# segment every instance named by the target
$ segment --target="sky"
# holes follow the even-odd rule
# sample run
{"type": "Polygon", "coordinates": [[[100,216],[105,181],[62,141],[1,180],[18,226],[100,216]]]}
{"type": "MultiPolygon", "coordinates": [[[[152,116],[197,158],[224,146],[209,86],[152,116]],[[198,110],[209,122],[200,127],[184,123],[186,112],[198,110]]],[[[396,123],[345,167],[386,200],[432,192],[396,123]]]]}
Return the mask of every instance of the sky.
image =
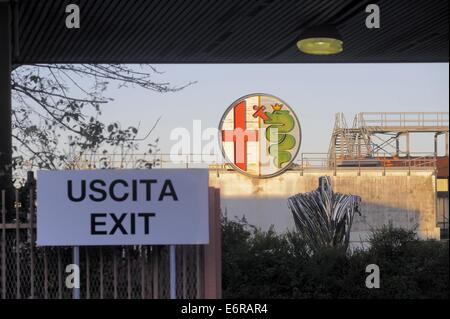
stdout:
{"type": "MultiPolygon", "coordinates": [[[[152,137],[159,137],[159,145],[162,153],[168,153],[175,142],[169,139],[171,131],[179,126],[192,131],[193,120],[201,120],[202,128],[212,127],[217,128],[223,114],[229,105],[242,96],[252,93],[267,93],[277,96],[290,105],[299,119],[303,135],[300,152],[326,153],[334,124],[334,113],[343,112],[350,126],[355,114],[359,112],[399,112],[448,111],[449,103],[449,63],[429,63],[427,64],[220,64],[181,64],[153,65],[165,74],[155,75],[155,81],[168,81],[177,87],[192,81],[196,83],[178,92],[170,93],[159,93],[139,88],[124,88],[118,89],[112,86],[106,94],[115,100],[103,107],[103,118],[106,122],[119,121],[124,126],[140,124],[142,135],[151,128],[158,117],[163,116],[154,131],[152,137]]],[[[432,150],[432,137],[417,137],[415,143],[413,137],[413,151],[427,152],[432,150]]]]}

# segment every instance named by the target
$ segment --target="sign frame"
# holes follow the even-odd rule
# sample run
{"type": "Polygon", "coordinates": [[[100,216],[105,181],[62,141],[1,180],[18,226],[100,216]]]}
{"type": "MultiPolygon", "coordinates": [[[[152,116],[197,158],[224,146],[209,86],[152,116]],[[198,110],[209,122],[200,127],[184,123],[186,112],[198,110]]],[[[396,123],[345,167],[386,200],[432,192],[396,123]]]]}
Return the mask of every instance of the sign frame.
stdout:
{"type": "MultiPolygon", "coordinates": [[[[115,246],[138,245],[200,245],[209,244],[209,171],[205,169],[193,169],[155,169],[151,170],[135,169],[57,170],[42,170],[37,173],[37,235],[36,246],[115,246]],[[140,195],[147,200],[131,202],[131,198],[118,204],[109,198],[103,203],[97,203],[87,198],[90,190],[88,181],[97,180],[103,178],[106,184],[112,180],[120,179],[130,181],[137,177],[157,180],[153,187],[158,191],[153,191],[148,199],[149,188],[142,190],[136,197],[140,195]],[[122,223],[131,225],[132,221],[131,214],[136,214],[133,221],[136,228],[135,232],[121,233],[111,233],[107,230],[105,234],[92,233],[92,217],[97,211],[106,212],[110,214],[117,213],[121,215],[128,214],[122,223]],[[85,178],[85,194],[82,198],[82,186],[74,187],[72,197],[78,191],[77,197],[86,201],[78,206],[69,197],[69,180],[75,176],[78,182],[85,178]],[[162,184],[166,185],[167,179],[173,180],[172,188],[176,190],[178,201],[169,196],[166,204],[160,196],[152,196],[158,194],[162,184]],[[138,220],[137,213],[141,207],[145,209],[155,211],[156,215],[153,220],[145,216],[138,220]],[[77,229],[64,238],[61,234],[65,231],[57,228],[69,226],[77,229]],[[50,219],[58,214],[60,209],[66,210],[54,220],[50,219]],[[160,226],[165,224],[169,225],[167,232],[160,226]],[[58,184],[44,185],[54,180],[58,181],[58,184]],[[74,220],[64,221],[64,219],[74,215],[74,220]],[[68,189],[62,189],[61,183],[65,183],[68,189]],[[52,190],[57,189],[56,194],[50,194],[52,190]],[[67,196],[63,199],[59,198],[62,194],[67,196]],[[152,225],[156,230],[152,233],[152,225]],[[53,227],[57,227],[55,231],[51,231],[53,227]],[[145,231],[148,224],[149,232],[145,231]],[[181,228],[183,233],[178,233],[181,228]],[[125,206],[130,210],[124,210],[125,206]]],[[[117,219],[112,221],[108,219],[103,226],[110,231],[112,223],[117,223],[117,219]]],[[[120,184],[121,188],[117,192],[124,192],[124,186],[120,184]]]]}

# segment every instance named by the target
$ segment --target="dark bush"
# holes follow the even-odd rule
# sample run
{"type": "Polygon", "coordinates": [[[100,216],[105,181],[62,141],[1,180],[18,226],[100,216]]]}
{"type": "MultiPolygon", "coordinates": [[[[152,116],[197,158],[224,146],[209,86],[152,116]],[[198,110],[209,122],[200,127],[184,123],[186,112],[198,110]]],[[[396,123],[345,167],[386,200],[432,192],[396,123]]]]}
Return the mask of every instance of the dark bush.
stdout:
{"type": "Polygon", "coordinates": [[[244,220],[232,221],[225,217],[222,221],[223,249],[223,297],[228,298],[449,298],[449,249],[448,242],[418,240],[414,231],[391,228],[384,228],[373,233],[370,239],[370,248],[364,250],[358,249],[350,252],[334,249],[322,250],[313,254],[309,251],[305,242],[295,233],[277,234],[272,229],[264,232],[253,227],[244,220]],[[365,287],[366,266],[370,264],[376,264],[380,267],[381,289],[369,289],[365,287]]]}

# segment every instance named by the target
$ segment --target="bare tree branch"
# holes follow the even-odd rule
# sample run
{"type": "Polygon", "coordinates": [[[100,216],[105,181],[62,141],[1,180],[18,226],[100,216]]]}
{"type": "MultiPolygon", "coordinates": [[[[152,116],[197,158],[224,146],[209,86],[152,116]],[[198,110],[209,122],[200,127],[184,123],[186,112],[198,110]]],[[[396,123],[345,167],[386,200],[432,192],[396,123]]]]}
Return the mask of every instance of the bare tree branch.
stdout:
{"type": "MultiPolygon", "coordinates": [[[[177,92],[195,83],[189,82],[180,86],[173,86],[170,82],[153,80],[155,76],[160,76],[164,73],[148,65],[141,65],[139,70],[134,66],[108,64],[100,65],[78,64],[34,64],[13,69],[11,82],[13,93],[13,125],[14,151],[16,155],[17,163],[28,161],[35,167],[62,168],[70,164],[77,155],[100,151],[118,151],[124,156],[140,148],[140,143],[150,138],[161,118],[157,118],[152,126],[143,136],[139,138],[140,123],[135,127],[122,128],[119,122],[103,123],[101,119],[101,106],[112,100],[107,94],[107,89],[114,83],[121,87],[136,87],[161,93],[177,92]]],[[[149,143],[148,153],[154,153],[157,149],[156,143],[149,143]]],[[[16,172],[21,168],[16,165],[16,172]]]]}

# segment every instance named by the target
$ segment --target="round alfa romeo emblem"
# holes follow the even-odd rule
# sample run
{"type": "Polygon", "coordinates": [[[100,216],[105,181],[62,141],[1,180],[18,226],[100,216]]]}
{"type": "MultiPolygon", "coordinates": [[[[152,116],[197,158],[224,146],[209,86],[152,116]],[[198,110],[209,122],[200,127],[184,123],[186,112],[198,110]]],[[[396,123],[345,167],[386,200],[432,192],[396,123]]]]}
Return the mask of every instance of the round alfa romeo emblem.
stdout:
{"type": "Polygon", "coordinates": [[[262,178],[275,176],[287,169],[293,162],[299,150],[301,142],[301,130],[299,122],[292,109],[282,100],[274,96],[266,94],[251,94],[238,99],[227,109],[222,118],[219,127],[221,148],[226,161],[232,165],[234,169],[249,176],[262,178]]]}

